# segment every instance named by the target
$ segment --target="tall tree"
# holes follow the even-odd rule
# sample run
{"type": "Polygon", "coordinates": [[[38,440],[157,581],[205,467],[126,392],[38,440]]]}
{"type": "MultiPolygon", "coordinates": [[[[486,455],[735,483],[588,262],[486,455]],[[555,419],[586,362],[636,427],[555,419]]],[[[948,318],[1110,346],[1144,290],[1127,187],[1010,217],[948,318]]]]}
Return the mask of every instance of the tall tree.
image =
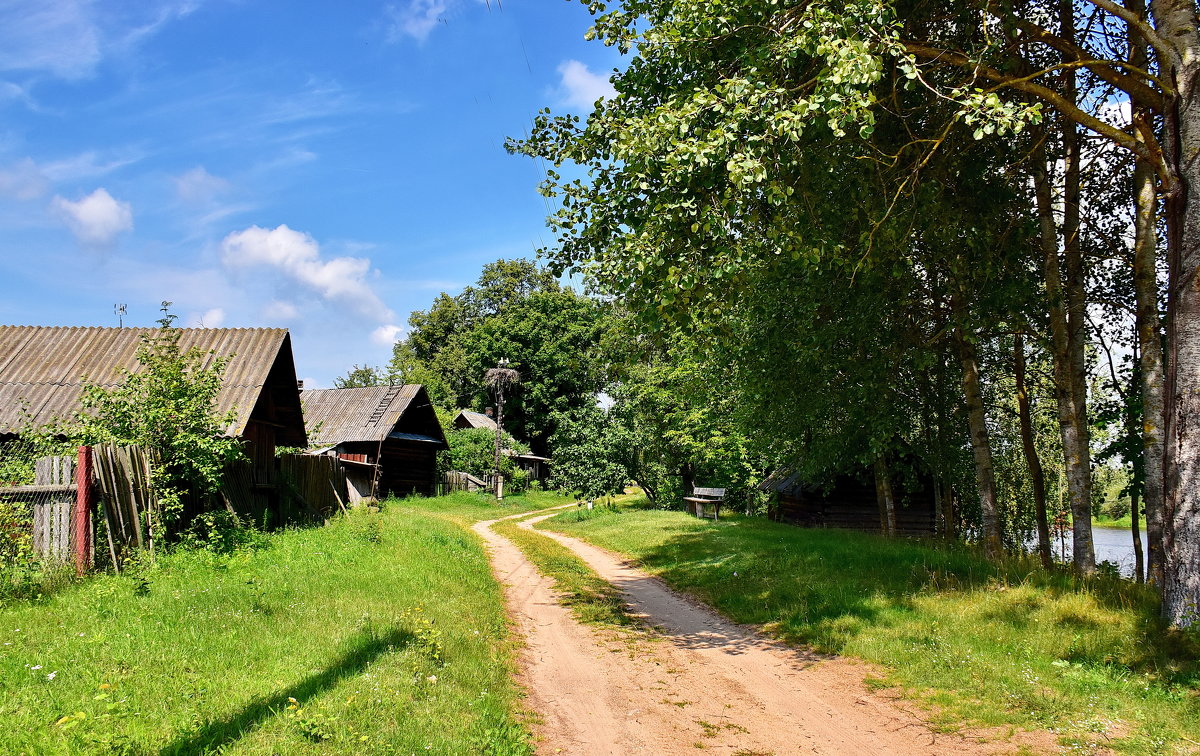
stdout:
{"type": "MultiPolygon", "coordinates": [[[[848,245],[828,211],[847,195],[810,191],[843,152],[880,157],[914,177],[897,180],[896,199],[913,189],[932,152],[962,140],[964,123],[977,139],[1014,133],[1049,112],[1060,126],[1069,173],[1076,155],[1073,124],[1152,165],[1163,207],[1169,261],[1168,342],[1165,402],[1165,614],[1172,623],[1191,623],[1200,600],[1200,407],[1200,241],[1200,163],[1189,158],[1200,145],[1200,111],[1193,82],[1200,67],[1200,32],[1193,0],[1154,0],[1145,11],[1108,0],[1032,0],[1028,2],[780,2],[767,6],[753,0],[627,0],[618,11],[590,2],[599,14],[593,35],[637,54],[614,81],[618,97],[599,106],[582,127],[574,118],[540,118],[530,139],[517,147],[560,163],[576,161],[590,170],[589,182],[552,183],[548,191],[567,195],[554,224],[561,234],[556,258],[561,266],[585,268],[616,290],[647,301],[651,324],[712,297],[714,289],[736,292],[781,258],[836,259],[849,250],[886,247],[886,231],[865,231],[861,244],[848,245]],[[849,134],[868,139],[886,113],[899,112],[911,138],[897,149],[865,150],[849,134]],[[1126,129],[1117,108],[1105,108],[1115,94],[1134,99],[1153,115],[1126,129]],[[934,93],[933,104],[913,113],[892,107],[905,98],[905,84],[934,93]],[[1147,69],[1131,63],[1126,44],[1132,33],[1144,40],[1152,53],[1147,69]],[[790,223],[778,221],[783,211],[800,217],[790,223]]],[[[1076,253],[1074,178],[1065,177],[1060,298],[1068,336],[1061,354],[1070,369],[1058,382],[1075,429],[1065,449],[1077,475],[1087,464],[1085,392],[1079,388],[1084,339],[1083,258],[1076,253]]],[[[1087,573],[1092,561],[1081,474],[1075,484],[1077,567],[1087,573]]],[[[893,217],[894,202],[878,213],[868,203],[851,217],[869,213],[877,228],[893,217]]]]}

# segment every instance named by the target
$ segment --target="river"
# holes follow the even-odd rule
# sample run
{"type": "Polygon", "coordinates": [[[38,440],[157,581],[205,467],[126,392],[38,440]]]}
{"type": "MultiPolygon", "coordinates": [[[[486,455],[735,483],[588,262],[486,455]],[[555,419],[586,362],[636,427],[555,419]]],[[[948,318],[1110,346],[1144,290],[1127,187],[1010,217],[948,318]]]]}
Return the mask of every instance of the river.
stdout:
{"type": "MultiPolygon", "coordinates": [[[[1093,538],[1096,562],[1108,561],[1117,564],[1123,577],[1132,577],[1134,573],[1135,559],[1131,531],[1126,528],[1093,527],[1093,538]]],[[[1053,550],[1056,559],[1070,561],[1071,537],[1069,529],[1066,535],[1066,554],[1065,559],[1060,551],[1061,541],[1057,538],[1052,540],[1053,550]]],[[[1143,554],[1147,553],[1147,540],[1144,529],[1140,532],[1143,554]]],[[[1036,538],[1034,542],[1036,548],[1036,538]]]]}

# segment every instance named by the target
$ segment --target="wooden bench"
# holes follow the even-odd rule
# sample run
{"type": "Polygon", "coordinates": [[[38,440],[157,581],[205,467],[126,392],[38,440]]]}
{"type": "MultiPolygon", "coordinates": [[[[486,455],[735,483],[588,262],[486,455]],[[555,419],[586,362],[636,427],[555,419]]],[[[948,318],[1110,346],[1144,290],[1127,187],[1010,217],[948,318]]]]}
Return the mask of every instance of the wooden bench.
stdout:
{"type": "Polygon", "coordinates": [[[719,519],[719,514],[726,492],[725,488],[708,488],[694,487],[691,495],[683,498],[686,510],[695,516],[704,518],[709,517],[715,520],[719,519]]]}

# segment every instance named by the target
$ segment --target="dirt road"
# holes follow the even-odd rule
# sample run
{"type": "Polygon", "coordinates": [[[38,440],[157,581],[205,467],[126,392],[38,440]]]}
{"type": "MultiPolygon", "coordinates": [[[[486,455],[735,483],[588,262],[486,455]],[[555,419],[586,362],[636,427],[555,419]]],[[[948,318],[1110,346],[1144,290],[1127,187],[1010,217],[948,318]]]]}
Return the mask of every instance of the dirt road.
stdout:
{"type": "MultiPolygon", "coordinates": [[[[626,594],[632,611],[654,630],[608,630],[582,625],[557,601],[551,580],[540,574],[514,544],[491,530],[492,521],[477,524],[474,529],[487,541],[494,571],[504,585],[509,610],[526,644],[520,663],[529,706],[542,720],[535,725],[539,754],[721,754],[731,756],[782,756],[793,754],[988,754],[1016,752],[1020,743],[1034,752],[1056,752],[1052,736],[1022,735],[1005,743],[934,732],[921,718],[893,700],[869,691],[863,683],[868,667],[848,660],[820,658],[769,640],[682,597],[614,555],[570,537],[544,532],[573,550],[599,574],[626,594]]],[[[519,524],[527,528],[552,515],[545,514],[519,524]]]]}

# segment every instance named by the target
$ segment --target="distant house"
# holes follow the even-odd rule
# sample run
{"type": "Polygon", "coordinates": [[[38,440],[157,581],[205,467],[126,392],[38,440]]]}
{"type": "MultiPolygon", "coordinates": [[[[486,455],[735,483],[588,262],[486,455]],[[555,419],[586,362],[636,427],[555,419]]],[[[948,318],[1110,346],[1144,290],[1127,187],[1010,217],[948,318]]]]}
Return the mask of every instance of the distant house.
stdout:
{"type": "Polygon", "coordinates": [[[351,499],[356,500],[369,497],[402,496],[414,493],[433,496],[437,484],[436,459],[437,452],[448,447],[443,431],[424,387],[417,384],[341,389],[307,390],[302,392],[304,411],[315,453],[336,454],[346,467],[351,499]]]}
{"type": "MultiPolygon", "coordinates": [[[[154,334],[158,329],[80,327],[0,326],[0,441],[12,438],[29,427],[40,427],[57,421],[68,423],[79,407],[85,381],[108,388],[122,384],[122,370],[138,370],[136,354],[143,335],[154,334]]],[[[290,339],[287,329],[246,328],[180,329],[180,347],[186,350],[193,347],[230,359],[216,403],[218,413],[234,412],[234,419],[225,432],[243,440],[257,481],[268,482],[274,478],[276,446],[307,446],[307,441],[290,339]]]]}
{"type": "MultiPolygon", "coordinates": [[[[536,480],[544,484],[549,480],[551,458],[528,454],[518,454],[511,450],[506,449],[504,453],[508,456],[512,457],[516,465],[527,473],[529,481],[536,480]]],[[[494,432],[497,428],[497,424],[491,414],[484,414],[467,410],[460,410],[453,420],[454,427],[461,430],[470,429],[486,429],[494,432]]]]}
{"type": "Polygon", "coordinates": [[[491,414],[484,414],[468,410],[460,410],[453,420],[453,424],[456,429],[464,429],[481,428],[496,431],[497,425],[491,414]]]}
{"type": "MultiPolygon", "coordinates": [[[[840,475],[827,485],[817,485],[809,482],[792,470],[782,469],[771,475],[758,486],[760,490],[775,494],[775,500],[769,510],[772,520],[808,527],[844,528],[878,532],[883,530],[880,507],[873,473],[868,469],[852,474],[840,475]]],[[[897,479],[892,483],[895,500],[896,532],[901,535],[933,535],[937,529],[937,512],[931,479],[923,474],[910,479],[897,479]]]]}

